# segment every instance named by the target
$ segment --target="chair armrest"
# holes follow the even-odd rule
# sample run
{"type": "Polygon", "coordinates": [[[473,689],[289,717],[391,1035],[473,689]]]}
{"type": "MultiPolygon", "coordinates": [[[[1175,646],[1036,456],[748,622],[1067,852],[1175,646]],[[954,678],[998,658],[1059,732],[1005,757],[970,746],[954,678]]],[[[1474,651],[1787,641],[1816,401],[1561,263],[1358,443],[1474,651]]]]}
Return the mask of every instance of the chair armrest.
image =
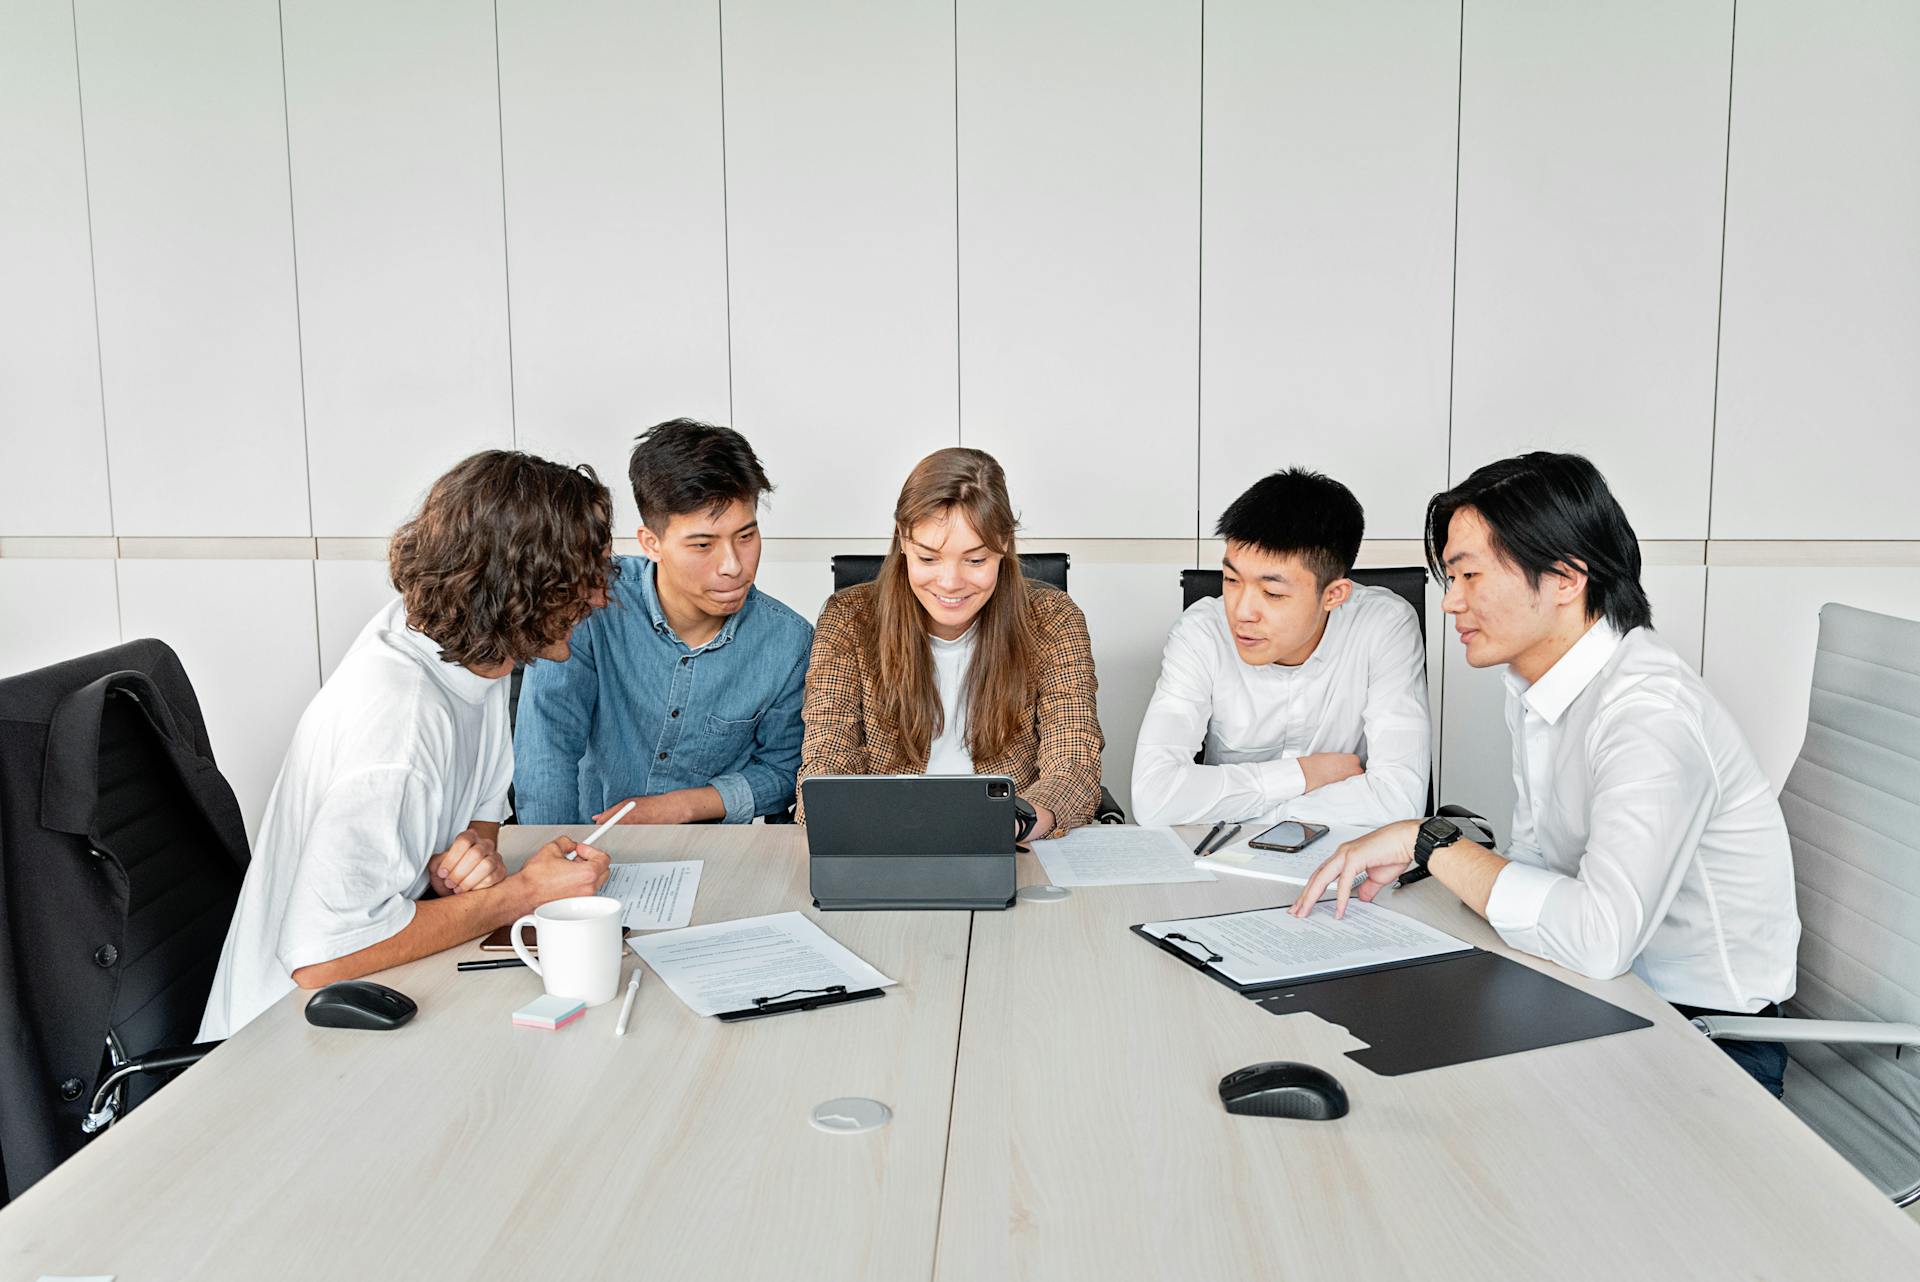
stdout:
{"type": "Polygon", "coordinates": [[[1920,1048],[1920,1024],[1865,1021],[1846,1021],[1769,1017],[1709,1015],[1694,1018],[1691,1023],[1712,1040],[1883,1045],[1920,1048]]]}
{"type": "Polygon", "coordinates": [[[216,1041],[190,1045],[159,1048],[118,1066],[101,1082],[94,1095],[89,1113],[82,1123],[82,1133],[93,1134],[113,1122],[119,1101],[109,1102],[109,1098],[121,1083],[136,1075],[158,1073],[182,1069],[197,1062],[222,1043],[216,1041]]]}
{"type": "Polygon", "coordinates": [[[1126,815],[1106,786],[1102,785],[1100,789],[1100,795],[1094,818],[1096,823],[1105,824],[1125,824],[1126,815]]]}

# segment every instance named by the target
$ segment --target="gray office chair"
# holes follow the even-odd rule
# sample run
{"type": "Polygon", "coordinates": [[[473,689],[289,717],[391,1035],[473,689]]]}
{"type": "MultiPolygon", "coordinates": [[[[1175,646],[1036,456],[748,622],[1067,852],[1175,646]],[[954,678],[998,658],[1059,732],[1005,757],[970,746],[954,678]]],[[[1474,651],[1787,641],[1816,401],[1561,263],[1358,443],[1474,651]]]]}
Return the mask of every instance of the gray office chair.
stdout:
{"type": "Polygon", "coordinates": [[[1802,927],[1797,992],[1782,1018],[1707,1016],[1692,1022],[1716,1040],[1784,1041],[1790,1051],[1784,1098],[1789,1108],[1902,1207],[1920,1200],[1920,1055],[1904,1057],[1901,1049],[1920,1050],[1920,623],[1829,603],[1822,610],[1806,738],[1780,798],[1790,834],[1802,927]]]}
{"type": "MultiPolygon", "coordinates": [[[[835,592],[876,579],[884,560],[884,556],[865,554],[844,554],[830,557],[835,592]]],[[[1065,553],[1023,553],[1019,556],[1023,576],[1066,592],[1070,557],[1065,553]]],[[[1124,810],[1103,783],[1095,813],[1095,823],[1120,824],[1126,821],[1124,810]]]]}

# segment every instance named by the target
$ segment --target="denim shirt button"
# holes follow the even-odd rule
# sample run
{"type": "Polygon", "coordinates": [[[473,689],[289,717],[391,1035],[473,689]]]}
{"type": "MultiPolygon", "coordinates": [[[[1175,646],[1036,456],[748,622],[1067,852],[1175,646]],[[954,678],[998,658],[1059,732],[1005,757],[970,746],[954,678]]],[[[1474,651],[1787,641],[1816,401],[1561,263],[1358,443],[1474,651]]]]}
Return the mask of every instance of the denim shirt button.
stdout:
{"type": "Polygon", "coordinates": [[[678,718],[681,714],[681,709],[672,709],[670,712],[670,718],[678,718]]]}
{"type": "Polygon", "coordinates": [[[663,751],[658,754],[658,759],[663,761],[668,759],[669,755],[667,752],[663,751]]]}

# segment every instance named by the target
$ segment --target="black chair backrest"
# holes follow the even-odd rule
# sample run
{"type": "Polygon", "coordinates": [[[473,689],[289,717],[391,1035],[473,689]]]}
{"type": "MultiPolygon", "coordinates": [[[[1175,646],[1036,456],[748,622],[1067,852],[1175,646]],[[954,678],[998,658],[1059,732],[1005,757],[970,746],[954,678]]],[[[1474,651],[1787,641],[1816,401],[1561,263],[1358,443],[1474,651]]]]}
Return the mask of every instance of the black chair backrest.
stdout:
{"type": "MultiPolygon", "coordinates": [[[[1019,558],[1024,576],[1066,591],[1070,558],[1068,553],[1022,553],[1019,558]]],[[[871,582],[877,575],[884,558],[878,555],[839,555],[831,558],[835,592],[863,583],[871,582]]]]}
{"type": "MultiPolygon", "coordinates": [[[[1423,566],[1382,568],[1356,568],[1348,575],[1355,583],[1388,588],[1398,594],[1412,606],[1420,622],[1422,639],[1427,635],[1425,596],[1427,571],[1423,566]]],[[[1191,607],[1198,600],[1222,595],[1222,570],[1190,569],[1181,571],[1181,584],[1183,595],[1183,608],[1191,607]]]]}
{"type": "MultiPolygon", "coordinates": [[[[127,915],[110,1026],[129,1056],[194,1042],[245,874],[229,859],[210,821],[187,791],[138,695],[118,688],[105,699],[100,731],[96,832],[99,848],[117,858],[127,877],[127,915]]],[[[163,1078],[142,1075],[128,1083],[126,1107],[131,1108],[162,1084],[163,1078]]]]}

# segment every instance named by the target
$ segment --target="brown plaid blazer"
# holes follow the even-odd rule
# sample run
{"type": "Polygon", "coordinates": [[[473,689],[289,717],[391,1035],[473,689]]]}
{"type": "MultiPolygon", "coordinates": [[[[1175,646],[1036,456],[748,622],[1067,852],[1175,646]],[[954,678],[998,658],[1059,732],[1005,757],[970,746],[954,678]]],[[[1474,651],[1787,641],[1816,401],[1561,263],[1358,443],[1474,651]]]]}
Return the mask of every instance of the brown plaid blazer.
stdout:
{"type": "MultiPolygon", "coordinates": [[[[975,763],[980,773],[1010,776],[1020,796],[1055,813],[1058,833],[1091,822],[1099,800],[1103,737],[1097,714],[1095,673],[1084,615],[1064,592],[1028,581],[1028,614],[1039,644],[1036,667],[1038,693],[1028,725],[1005,757],[975,763]]],[[[806,682],[804,709],[805,733],[799,781],[815,775],[921,774],[926,769],[927,748],[909,753],[890,718],[881,711],[867,638],[873,619],[873,584],[860,584],[837,592],[824,606],[816,628],[806,682]]]]}

